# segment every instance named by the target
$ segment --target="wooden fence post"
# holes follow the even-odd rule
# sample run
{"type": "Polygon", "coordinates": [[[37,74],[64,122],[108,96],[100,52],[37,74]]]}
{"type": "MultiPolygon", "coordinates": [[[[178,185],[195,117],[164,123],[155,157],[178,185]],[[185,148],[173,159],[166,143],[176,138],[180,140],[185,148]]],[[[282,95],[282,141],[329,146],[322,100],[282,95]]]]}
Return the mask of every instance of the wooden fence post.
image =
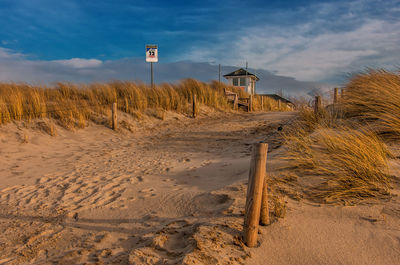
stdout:
{"type": "Polygon", "coordinates": [[[314,107],[314,113],[317,114],[320,112],[321,108],[321,97],[319,96],[315,96],[314,107]]]}
{"type": "Polygon", "coordinates": [[[112,128],[113,130],[117,130],[117,104],[116,102],[112,104],[112,128]]]}
{"type": "Polygon", "coordinates": [[[338,98],[338,88],[334,88],[334,95],[333,104],[337,104],[338,98]]]}
{"type": "Polygon", "coordinates": [[[238,110],[238,96],[239,95],[235,94],[234,101],[234,110],[238,110]]]}
{"type": "Polygon", "coordinates": [[[193,110],[192,109],[193,114],[193,118],[196,118],[197,114],[196,112],[197,98],[195,94],[193,96],[193,100],[192,104],[193,110]]]}
{"type": "Polygon", "coordinates": [[[282,109],[281,108],[281,100],[279,98],[278,103],[278,110],[282,109]]]}
{"type": "MultiPolygon", "coordinates": [[[[262,225],[266,225],[270,224],[269,212],[268,197],[268,185],[266,172],[264,176],[264,181],[262,195],[262,199],[260,217],[260,224],[262,225]]],[[[268,149],[268,144],[267,146],[267,151],[268,149]]],[[[266,156],[267,158],[267,153],[266,156]]]]}
{"type": "Polygon", "coordinates": [[[261,109],[263,112],[264,108],[264,96],[261,96],[261,109]]]}
{"type": "Polygon", "coordinates": [[[344,88],[341,88],[341,96],[340,94],[341,98],[342,100],[344,96],[344,88]]]}
{"type": "Polygon", "coordinates": [[[243,234],[244,243],[249,247],[255,247],[257,243],[258,225],[259,227],[261,209],[262,199],[266,169],[266,164],[268,145],[264,143],[253,144],[252,156],[251,160],[246,201],[245,212],[245,216],[243,234]]]}
{"type": "Polygon", "coordinates": [[[248,112],[252,112],[253,110],[253,95],[250,95],[248,103],[248,112]]]}

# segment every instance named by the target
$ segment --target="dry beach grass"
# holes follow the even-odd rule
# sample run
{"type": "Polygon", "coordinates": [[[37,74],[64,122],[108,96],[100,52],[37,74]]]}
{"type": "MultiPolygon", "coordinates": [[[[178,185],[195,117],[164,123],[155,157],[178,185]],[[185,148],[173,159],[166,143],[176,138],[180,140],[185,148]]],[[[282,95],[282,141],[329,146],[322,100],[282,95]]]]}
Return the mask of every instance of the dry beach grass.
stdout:
{"type": "MultiPolygon", "coordinates": [[[[246,93],[239,89],[216,82],[206,83],[191,79],[186,79],[174,84],[165,83],[158,85],[153,88],[141,83],[116,81],[108,83],[76,84],[72,83],[57,83],[54,87],[34,86],[27,84],[0,83],[0,125],[13,121],[39,119],[51,119],[52,121],[47,121],[48,127],[53,127],[52,120],[65,128],[84,128],[89,120],[98,123],[106,123],[104,116],[110,115],[110,104],[117,102],[119,110],[137,117],[141,117],[146,112],[159,118],[163,117],[165,111],[172,111],[186,114],[190,113],[190,105],[195,94],[198,102],[203,105],[224,111],[229,111],[233,108],[227,101],[224,95],[224,87],[236,93],[241,97],[249,97],[246,93]]],[[[266,97],[264,104],[264,110],[286,110],[286,105],[282,104],[281,109],[278,108],[278,101],[266,97]]],[[[256,110],[261,108],[260,101],[257,97],[253,105],[256,110]]]]}
{"type": "Polygon", "coordinates": [[[353,76],[348,84],[344,89],[344,96],[340,98],[338,103],[320,111],[316,116],[311,109],[303,108],[300,112],[299,118],[286,133],[285,137],[288,148],[286,159],[291,160],[291,167],[299,173],[322,177],[323,181],[315,185],[310,192],[314,197],[322,199],[326,202],[335,202],[356,203],[371,198],[385,198],[389,193],[390,179],[387,162],[392,155],[386,144],[398,138],[398,134],[400,111],[400,78],[398,74],[380,70],[369,70],[371,71],[353,76]]]}

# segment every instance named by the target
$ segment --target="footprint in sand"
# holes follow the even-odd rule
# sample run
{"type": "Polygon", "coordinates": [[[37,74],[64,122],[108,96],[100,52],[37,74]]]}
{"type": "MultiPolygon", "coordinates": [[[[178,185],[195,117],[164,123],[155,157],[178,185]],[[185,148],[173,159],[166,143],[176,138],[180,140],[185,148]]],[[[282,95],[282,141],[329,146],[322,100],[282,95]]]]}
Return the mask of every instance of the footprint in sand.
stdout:
{"type": "Polygon", "coordinates": [[[209,165],[213,162],[210,160],[204,160],[201,164],[200,166],[204,167],[205,166],[209,165]]]}
{"type": "Polygon", "coordinates": [[[143,182],[144,180],[142,176],[137,176],[136,178],[139,182],[143,182]]]}
{"type": "Polygon", "coordinates": [[[155,192],[154,194],[155,190],[156,189],[150,188],[147,189],[144,189],[139,191],[139,193],[143,193],[145,194],[141,197],[145,198],[150,197],[154,197],[158,195],[155,192]]]}
{"type": "Polygon", "coordinates": [[[175,179],[168,178],[166,179],[161,180],[164,182],[170,182],[174,180],[175,179]]]}
{"type": "Polygon", "coordinates": [[[129,255],[129,262],[136,264],[154,263],[156,261],[157,264],[168,264],[172,256],[176,259],[174,263],[179,263],[180,259],[195,249],[196,243],[193,236],[197,229],[198,225],[193,225],[184,220],[178,220],[167,225],[159,231],[145,235],[138,241],[143,243],[143,247],[133,250],[129,255]]]}

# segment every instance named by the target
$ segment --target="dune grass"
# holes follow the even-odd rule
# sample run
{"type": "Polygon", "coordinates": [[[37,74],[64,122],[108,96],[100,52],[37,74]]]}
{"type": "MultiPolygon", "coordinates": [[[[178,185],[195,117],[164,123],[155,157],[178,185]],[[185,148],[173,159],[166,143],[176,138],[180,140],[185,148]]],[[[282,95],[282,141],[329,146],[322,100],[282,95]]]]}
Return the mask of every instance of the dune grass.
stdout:
{"type": "Polygon", "coordinates": [[[262,110],[273,111],[291,111],[292,109],[285,103],[283,102],[282,101],[280,105],[278,101],[268,97],[264,96],[263,100],[261,100],[261,96],[257,95],[254,96],[253,106],[253,110],[258,111],[262,110]]]}
{"type": "MultiPolygon", "coordinates": [[[[189,114],[191,110],[191,103],[193,95],[197,96],[198,103],[221,111],[232,111],[232,106],[224,95],[224,88],[239,94],[240,97],[248,97],[248,94],[239,89],[217,82],[205,83],[192,79],[185,79],[175,84],[163,83],[152,88],[142,83],[118,81],[106,83],[77,84],[71,83],[58,83],[51,87],[43,86],[35,86],[27,84],[0,83],[0,125],[13,121],[39,119],[52,119],[65,128],[83,128],[89,120],[95,121],[97,117],[110,115],[110,104],[117,102],[119,110],[135,116],[141,116],[145,111],[152,110],[158,112],[173,111],[184,114],[189,114]]],[[[275,110],[278,103],[271,100],[264,100],[264,110],[275,110]]]]}
{"type": "Polygon", "coordinates": [[[400,74],[383,70],[369,70],[368,72],[359,74],[353,77],[344,89],[344,96],[341,102],[346,117],[351,118],[356,118],[365,122],[372,123],[375,131],[387,138],[400,139],[400,74]]]}
{"type": "Polygon", "coordinates": [[[311,135],[305,131],[301,131],[296,135],[287,136],[288,146],[288,154],[286,158],[290,160],[292,169],[303,175],[322,176],[325,181],[319,183],[312,189],[311,194],[315,198],[323,199],[326,202],[346,202],[355,203],[368,198],[379,198],[388,194],[389,182],[389,176],[387,166],[387,159],[391,156],[388,149],[380,137],[377,136],[374,132],[367,129],[356,129],[345,126],[339,126],[335,128],[331,128],[319,125],[311,135]]]}
{"type": "Polygon", "coordinates": [[[389,194],[389,178],[387,160],[392,157],[385,143],[388,140],[398,140],[400,135],[400,76],[396,73],[392,73],[381,70],[376,71],[371,70],[366,73],[362,73],[353,77],[345,88],[345,95],[334,108],[324,109],[316,116],[312,109],[305,108],[300,111],[299,118],[286,132],[284,136],[288,147],[288,152],[285,158],[289,160],[290,168],[296,170],[299,175],[320,177],[323,181],[317,184],[309,191],[313,198],[321,199],[327,202],[337,202],[356,203],[369,198],[382,198],[389,194]]]}

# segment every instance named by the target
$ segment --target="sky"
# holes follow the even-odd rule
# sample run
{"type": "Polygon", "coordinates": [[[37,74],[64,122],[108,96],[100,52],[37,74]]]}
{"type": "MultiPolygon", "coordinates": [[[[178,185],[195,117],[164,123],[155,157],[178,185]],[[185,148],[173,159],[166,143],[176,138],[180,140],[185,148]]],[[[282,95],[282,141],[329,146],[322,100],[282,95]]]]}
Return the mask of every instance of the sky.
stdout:
{"type": "Polygon", "coordinates": [[[249,69],[260,77],[257,87],[258,91],[273,92],[282,89],[290,93],[297,93],[343,85],[351,74],[373,68],[398,69],[400,54],[400,1],[389,0],[381,1],[364,0],[322,1],[242,1],[234,0],[206,1],[175,1],[81,0],[0,0],[0,81],[47,83],[58,81],[91,82],[101,82],[116,79],[150,81],[149,64],[145,62],[145,44],[155,44],[159,45],[159,62],[154,65],[156,82],[169,82],[190,77],[206,81],[218,79],[218,64],[222,64],[222,75],[244,66],[248,61],[249,69]]]}

